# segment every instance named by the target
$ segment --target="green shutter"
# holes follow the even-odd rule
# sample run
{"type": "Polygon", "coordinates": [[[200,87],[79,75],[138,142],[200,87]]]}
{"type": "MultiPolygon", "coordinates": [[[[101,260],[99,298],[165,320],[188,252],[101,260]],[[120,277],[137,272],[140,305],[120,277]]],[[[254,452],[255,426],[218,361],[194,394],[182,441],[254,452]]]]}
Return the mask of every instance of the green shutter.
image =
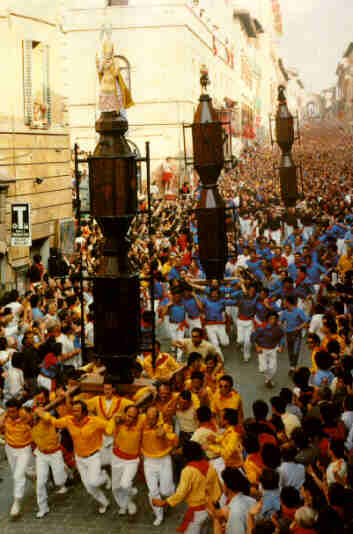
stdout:
{"type": "Polygon", "coordinates": [[[32,101],[32,40],[23,40],[23,69],[24,105],[24,121],[26,125],[31,125],[32,121],[33,102],[32,101]]]}

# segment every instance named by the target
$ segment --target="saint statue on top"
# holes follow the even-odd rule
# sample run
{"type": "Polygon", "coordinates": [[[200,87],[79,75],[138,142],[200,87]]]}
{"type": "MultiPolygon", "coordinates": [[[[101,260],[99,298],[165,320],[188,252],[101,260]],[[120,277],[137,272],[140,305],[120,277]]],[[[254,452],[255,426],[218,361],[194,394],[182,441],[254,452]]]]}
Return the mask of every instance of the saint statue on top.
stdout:
{"type": "Polygon", "coordinates": [[[106,35],[105,39],[103,43],[101,57],[97,53],[96,60],[97,71],[100,83],[99,102],[99,108],[101,112],[111,112],[115,111],[119,115],[125,120],[127,120],[126,110],[130,107],[134,105],[130,91],[126,85],[118,67],[117,60],[114,56],[114,46],[108,32],[103,30],[106,35]]]}

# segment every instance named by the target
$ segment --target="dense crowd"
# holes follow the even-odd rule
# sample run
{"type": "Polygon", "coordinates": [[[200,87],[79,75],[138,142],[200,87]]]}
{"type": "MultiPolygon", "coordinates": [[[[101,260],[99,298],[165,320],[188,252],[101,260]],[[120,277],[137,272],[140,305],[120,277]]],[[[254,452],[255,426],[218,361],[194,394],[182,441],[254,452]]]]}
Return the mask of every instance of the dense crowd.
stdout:
{"type": "MultiPolygon", "coordinates": [[[[208,524],[216,534],[287,534],[316,534],[352,531],[353,448],[352,335],[353,277],[352,138],[342,131],[315,125],[305,131],[304,141],[295,152],[295,159],[302,162],[301,195],[296,208],[284,210],[273,168],[280,155],[260,146],[244,151],[235,170],[222,174],[218,185],[230,210],[228,221],[228,260],[223,280],[207,280],[198,257],[196,208],[200,187],[185,191],[175,200],[157,193],[153,201],[151,226],[147,214],[136,218],[129,233],[131,265],[141,273],[141,332],[148,335],[155,317],[156,329],[155,358],[147,348],[136,359],[133,368],[135,383],[122,392],[94,352],[94,306],[91,282],[84,281],[83,306],[81,310],[79,270],[93,275],[97,266],[102,238],[97,224],[85,221],[77,231],[72,258],[64,258],[66,277],[52,278],[37,256],[28,272],[28,288],[24,296],[13,290],[3,296],[0,311],[0,359],[3,414],[0,422],[13,479],[12,518],[20,515],[28,474],[36,478],[37,518],[48,514],[48,481],[53,481],[58,493],[65,493],[79,478],[87,492],[97,501],[99,513],[104,514],[110,502],[105,494],[110,488],[121,515],[137,513],[135,478],[143,477],[156,527],[164,521],[164,508],[187,502],[187,511],[179,531],[197,534],[208,524]],[[268,405],[260,396],[252,405],[252,413],[244,413],[242,398],[227,367],[222,348],[235,338],[233,357],[241,365],[256,357],[267,389],[277,388],[268,405]],[[280,352],[287,353],[291,387],[275,382],[280,352]],[[101,383],[101,394],[77,391],[77,381],[101,383]],[[81,312],[85,320],[85,341],[90,361],[82,361],[81,312]],[[311,367],[300,366],[300,355],[305,343],[311,354],[311,367]]],[[[141,199],[141,213],[146,209],[146,199],[141,199]]]]}

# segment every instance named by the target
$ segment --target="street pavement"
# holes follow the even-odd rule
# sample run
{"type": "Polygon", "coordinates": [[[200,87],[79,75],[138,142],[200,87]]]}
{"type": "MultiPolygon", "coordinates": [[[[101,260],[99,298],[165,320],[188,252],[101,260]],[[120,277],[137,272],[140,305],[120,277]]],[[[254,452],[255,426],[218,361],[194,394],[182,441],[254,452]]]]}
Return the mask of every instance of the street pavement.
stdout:
{"type": "MultiPolygon", "coordinates": [[[[53,491],[49,491],[49,503],[52,511],[42,519],[36,519],[35,514],[37,510],[35,498],[35,487],[33,482],[28,480],[22,515],[14,521],[9,518],[9,512],[12,500],[12,482],[7,462],[4,458],[3,446],[0,446],[0,504],[0,521],[2,534],[56,534],[67,534],[71,531],[75,534],[102,534],[122,534],[128,532],[132,534],[142,534],[150,530],[158,534],[166,534],[175,531],[176,526],[181,522],[184,510],[182,505],[168,511],[166,521],[159,527],[153,527],[153,516],[148,502],[146,490],[141,473],[138,475],[136,485],[139,489],[139,494],[135,499],[138,509],[136,516],[132,517],[124,517],[118,516],[116,505],[111,498],[111,506],[103,517],[98,514],[96,504],[87,494],[79,482],[65,495],[56,495],[53,491]]],[[[287,353],[279,354],[279,368],[274,389],[268,390],[264,385],[264,376],[258,372],[256,353],[252,355],[250,362],[243,363],[233,341],[229,347],[224,350],[226,370],[235,378],[236,386],[243,398],[245,417],[251,416],[251,404],[257,399],[263,399],[267,401],[274,395],[278,394],[281,387],[287,386],[291,387],[292,383],[288,376],[289,365],[287,353]]],[[[301,357],[298,365],[310,365],[310,357],[303,341],[301,357]]],[[[163,342],[163,350],[167,348],[163,342]]]]}

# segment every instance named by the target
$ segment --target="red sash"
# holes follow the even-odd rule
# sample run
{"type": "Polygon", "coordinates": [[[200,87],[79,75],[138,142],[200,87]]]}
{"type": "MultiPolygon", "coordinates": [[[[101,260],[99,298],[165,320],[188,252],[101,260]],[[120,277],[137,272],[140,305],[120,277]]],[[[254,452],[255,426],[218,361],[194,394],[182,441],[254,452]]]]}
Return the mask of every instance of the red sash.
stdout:
{"type": "Polygon", "coordinates": [[[125,453],[115,446],[113,449],[113,453],[118,457],[127,460],[133,460],[138,458],[139,456],[139,454],[134,455],[132,454],[125,453]]]}
{"type": "Polygon", "coordinates": [[[185,329],[183,328],[188,328],[189,325],[185,319],[179,324],[179,325],[177,329],[177,330],[181,330],[181,331],[185,329]]]}
{"type": "MultiPolygon", "coordinates": [[[[188,528],[189,524],[193,522],[194,518],[194,513],[198,511],[202,511],[206,510],[206,504],[193,507],[188,507],[183,519],[183,523],[176,529],[178,533],[179,532],[184,533],[188,528]]],[[[209,466],[209,462],[206,460],[202,460],[198,461],[189,462],[187,465],[198,469],[201,474],[206,477],[208,470],[209,466]]]]}
{"type": "Polygon", "coordinates": [[[112,412],[111,415],[108,415],[105,411],[103,403],[103,399],[100,395],[99,399],[99,403],[100,409],[105,419],[107,420],[111,419],[113,415],[117,412],[120,406],[121,402],[121,398],[119,398],[119,399],[116,406],[112,412]]]}

